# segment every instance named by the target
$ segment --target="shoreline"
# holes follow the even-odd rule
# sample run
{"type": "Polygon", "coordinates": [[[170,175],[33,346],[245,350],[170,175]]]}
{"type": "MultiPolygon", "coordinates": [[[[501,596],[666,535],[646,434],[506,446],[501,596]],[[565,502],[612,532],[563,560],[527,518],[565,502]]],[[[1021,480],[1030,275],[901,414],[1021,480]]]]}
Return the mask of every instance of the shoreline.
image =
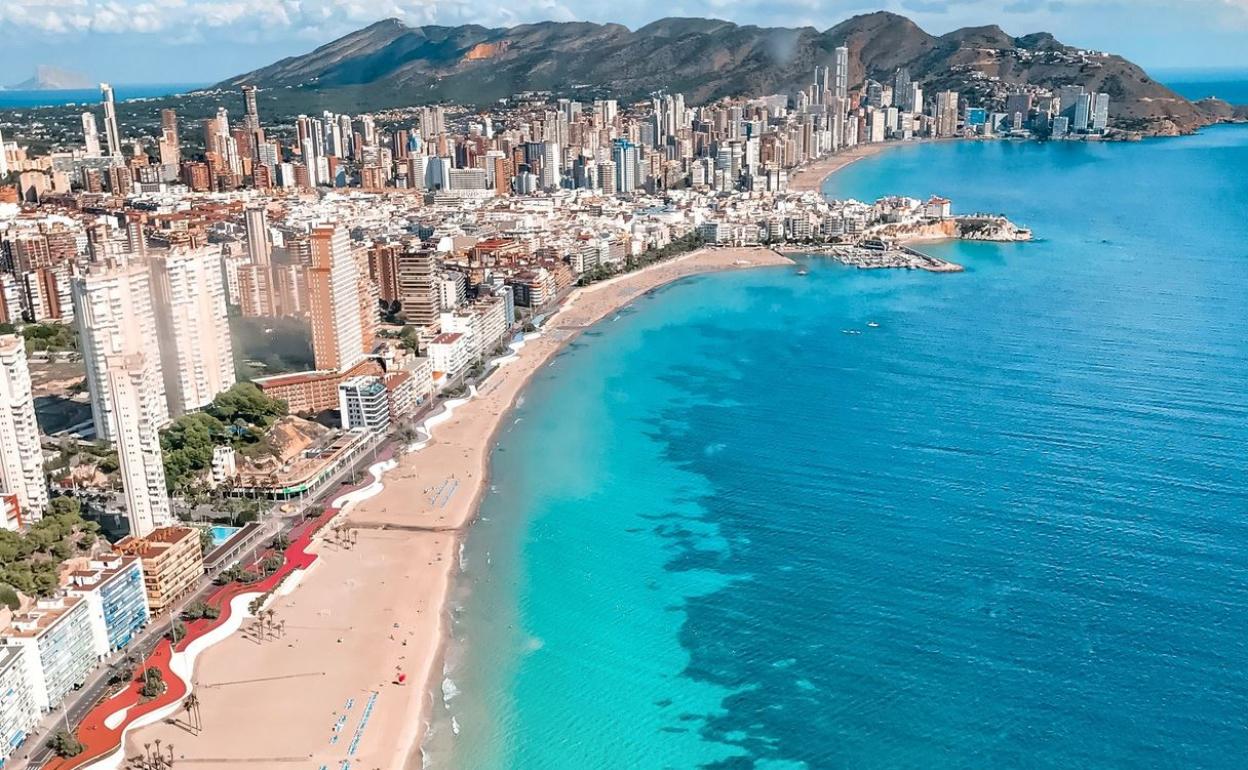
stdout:
{"type": "Polygon", "coordinates": [[[252,623],[203,654],[193,674],[203,725],[192,740],[185,725],[162,722],[127,734],[124,755],[131,756],[157,738],[177,745],[183,758],[211,770],[255,761],[290,761],[337,766],[347,759],[355,767],[420,768],[450,636],[450,599],[459,565],[459,547],[476,518],[488,484],[490,454],[505,419],[532,377],[583,331],[647,293],[682,278],[714,272],[794,264],[791,259],[765,247],[705,248],[573,291],[546,320],[540,333],[527,335],[469,398],[449,400],[430,420],[427,439],[416,442],[380,480],[384,488],[340,514],[341,526],[355,533],[348,538],[326,529],[313,545],[319,566],[303,576],[297,588],[276,594],[269,606],[291,629],[279,639],[256,634],[252,623]],[[278,733],[266,728],[277,703],[283,709],[285,728],[278,733]]]}
{"type": "Polygon", "coordinates": [[[956,141],[957,138],[921,138],[908,140],[898,140],[870,143],[860,143],[848,149],[831,154],[799,168],[789,175],[788,190],[795,193],[814,192],[821,193],[825,182],[836,173],[857,162],[891,149],[901,148],[936,142],[956,141]]]}
{"type": "MultiPolygon", "coordinates": [[[[793,259],[767,247],[708,248],[704,247],[666,262],[648,266],[636,272],[620,275],[573,291],[556,310],[548,316],[541,328],[544,335],[547,329],[573,329],[552,347],[537,354],[536,367],[526,372],[506,409],[498,415],[485,443],[483,472],[472,499],[470,516],[454,534],[454,549],[457,554],[478,517],[489,479],[491,449],[496,443],[506,418],[516,406],[517,400],[537,370],[547,364],[582,333],[612,314],[625,308],[649,292],[688,277],[722,271],[793,265],[793,259]],[[663,271],[658,280],[616,293],[614,302],[601,309],[592,309],[590,318],[576,325],[562,326],[556,322],[574,309],[583,294],[606,290],[612,286],[634,282],[650,271],[663,271]],[[690,271],[680,271],[676,264],[687,260],[694,262],[690,271]],[[698,263],[699,256],[708,261],[698,263]],[[722,255],[720,260],[710,255],[722,255]]],[[[406,770],[421,770],[424,766],[424,742],[432,722],[432,708],[436,697],[442,693],[441,683],[436,679],[435,672],[444,669],[446,652],[451,641],[448,602],[459,570],[457,560],[454,569],[448,570],[448,580],[440,598],[441,610],[438,615],[438,645],[426,674],[420,708],[412,722],[416,727],[416,734],[408,749],[402,767],[406,770]]],[[[524,355],[522,349],[515,354],[524,355]]]]}

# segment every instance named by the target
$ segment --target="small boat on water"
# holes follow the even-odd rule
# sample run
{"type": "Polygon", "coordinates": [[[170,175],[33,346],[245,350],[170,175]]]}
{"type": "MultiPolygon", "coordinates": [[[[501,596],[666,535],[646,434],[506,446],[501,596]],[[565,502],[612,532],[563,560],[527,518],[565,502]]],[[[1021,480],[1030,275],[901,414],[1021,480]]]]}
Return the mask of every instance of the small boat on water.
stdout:
{"type": "Polygon", "coordinates": [[[797,270],[797,275],[800,276],[804,276],[808,275],[808,270],[804,268],[797,270]]]}
{"type": "Polygon", "coordinates": [[[880,326],[878,322],[872,321],[871,321],[867,323],[867,326],[871,328],[877,328],[880,326]]]}

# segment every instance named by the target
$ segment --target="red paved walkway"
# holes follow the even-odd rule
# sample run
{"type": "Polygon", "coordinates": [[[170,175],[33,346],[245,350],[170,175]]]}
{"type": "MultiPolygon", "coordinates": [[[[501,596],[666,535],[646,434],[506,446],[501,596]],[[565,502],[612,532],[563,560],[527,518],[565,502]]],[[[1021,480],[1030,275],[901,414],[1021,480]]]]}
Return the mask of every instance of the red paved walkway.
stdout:
{"type": "MultiPolygon", "coordinates": [[[[43,767],[47,770],[75,770],[107,756],[121,745],[125,728],[141,717],[177,701],[187,695],[187,685],[169,668],[174,647],[167,638],[160,642],[146,661],[147,667],[160,669],[166,684],[166,691],[154,699],[144,700],[139,693],[143,678],[143,671],[136,671],[135,679],[123,692],[102,701],[86,715],[76,730],[76,735],[86,748],[84,752],[72,758],[55,758],[43,767]],[[105,719],[128,705],[130,709],[121,723],[114,730],[104,726],[105,719]]],[[[176,647],[178,652],[184,651],[190,643],[227,621],[231,612],[231,600],[237,595],[247,593],[264,593],[278,586],[282,580],[296,570],[307,569],[318,557],[307,550],[317,532],[339,512],[340,508],[327,508],[318,518],[300,523],[292,530],[290,545],[282,552],[286,562],[275,573],[264,579],[250,584],[230,583],[213,592],[205,601],[221,613],[215,620],[200,619],[186,623],[186,634],[176,647]]],[[[351,487],[343,487],[336,491],[335,497],[367,486],[373,482],[372,474],[366,474],[367,481],[351,487]]],[[[393,449],[388,447],[377,455],[376,463],[393,456],[393,449]]],[[[265,550],[251,566],[256,566],[273,551],[265,550]]]]}

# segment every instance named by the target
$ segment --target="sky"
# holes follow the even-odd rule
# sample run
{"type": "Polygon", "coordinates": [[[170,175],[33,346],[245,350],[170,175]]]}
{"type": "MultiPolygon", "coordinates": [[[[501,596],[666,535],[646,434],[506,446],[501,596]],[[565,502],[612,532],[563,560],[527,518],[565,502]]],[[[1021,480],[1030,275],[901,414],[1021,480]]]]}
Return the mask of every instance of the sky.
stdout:
{"type": "Polygon", "coordinates": [[[0,0],[0,85],[13,85],[31,76],[37,64],[48,64],[76,71],[92,79],[124,83],[211,83],[305,51],[380,19],[394,16],[412,25],[427,24],[505,26],[541,20],[580,20],[623,23],[633,29],[664,16],[701,16],[769,26],[813,26],[821,30],[858,13],[887,9],[908,16],[934,35],[964,26],[997,24],[1014,36],[1046,30],[1067,44],[1119,53],[1150,70],[1248,68],[1248,0],[865,0],[525,0],[514,4],[475,0],[0,0]]]}

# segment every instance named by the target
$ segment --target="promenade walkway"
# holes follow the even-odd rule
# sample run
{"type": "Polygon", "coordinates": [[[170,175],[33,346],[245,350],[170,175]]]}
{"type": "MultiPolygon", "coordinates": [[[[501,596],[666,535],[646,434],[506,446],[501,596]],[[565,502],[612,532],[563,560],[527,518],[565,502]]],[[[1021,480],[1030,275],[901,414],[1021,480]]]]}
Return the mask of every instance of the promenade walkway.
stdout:
{"type": "MultiPolygon", "coordinates": [[[[149,725],[177,714],[187,694],[196,656],[237,629],[251,601],[272,591],[294,572],[308,568],[318,556],[308,550],[316,534],[352,502],[352,493],[367,490],[377,482],[368,473],[359,484],[346,488],[318,518],[302,522],[291,529],[289,546],[283,550],[284,564],[270,576],[251,584],[231,583],[223,586],[208,596],[207,603],[220,611],[217,618],[185,622],[185,634],[175,646],[167,639],[161,641],[146,661],[146,668],[137,672],[128,687],[111,697],[105,698],[87,713],[74,733],[86,748],[82,753],[71,758],[55,758],[44,766],[46,770],[77,770],[90,767],[122,767],[125,731],[137,723],[149,725]],[[145,699],[140,694],[145,670],[158,668],[166,685],[165,691],[155,698],[145,699]]],[[[378,464],[390,461],[394,449],[389,447],[377,455],[378,464]]],[[[252,565],[256,567],[275,551],[268,549],[258,554],[252,565]]]]}

